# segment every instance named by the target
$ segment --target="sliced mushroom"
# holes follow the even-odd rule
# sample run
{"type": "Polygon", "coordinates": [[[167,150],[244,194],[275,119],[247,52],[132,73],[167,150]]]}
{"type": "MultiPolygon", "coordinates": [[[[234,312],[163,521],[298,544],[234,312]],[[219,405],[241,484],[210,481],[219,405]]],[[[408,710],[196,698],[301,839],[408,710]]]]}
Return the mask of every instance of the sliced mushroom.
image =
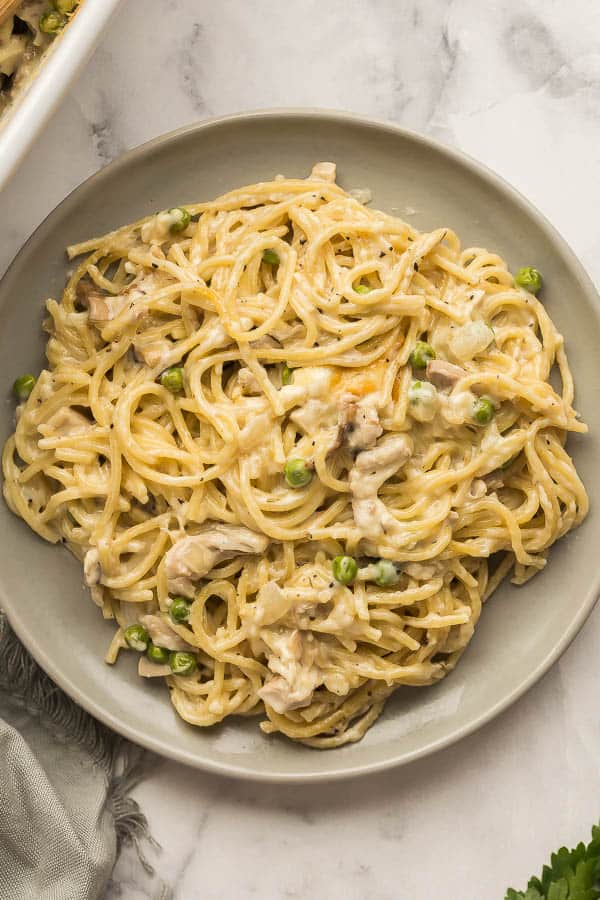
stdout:
{"type": "Polygon", "coordinates": [[[264,335],[264,336],[255,340],[250,342],[249,345],[253,350],[270,349],[281,349],[281,343],[276,338],[269,335],[264,335]]]}
{"type": "Polygon", "coordinates": [[[132,298],[126,294],[118,295],[113,295],[100,291],[94,283],[87,277],[83,277],[76,286],[76,300],[79,308],[88,310],[89,320],[95,324],[105,323],[115,318],[125,309],[131,305],[132,298]]]}
{"type": "Polygon", "coordinates": [[[164,677],[172,674],[169,664],[152,663],[145,655],[139,657],[138,668],[138,674],[143,677],[149,678],[156,677],[164,677]]]}
{"type": "Polygon", "coordinates": [[[75,293],[77,304],[79,308],[87,310],[89,305],[89,296],[95,293],[99,293],[97,287],[94,283],[88,276],[85,276],[77,282],[75,289],[75,293]]]}

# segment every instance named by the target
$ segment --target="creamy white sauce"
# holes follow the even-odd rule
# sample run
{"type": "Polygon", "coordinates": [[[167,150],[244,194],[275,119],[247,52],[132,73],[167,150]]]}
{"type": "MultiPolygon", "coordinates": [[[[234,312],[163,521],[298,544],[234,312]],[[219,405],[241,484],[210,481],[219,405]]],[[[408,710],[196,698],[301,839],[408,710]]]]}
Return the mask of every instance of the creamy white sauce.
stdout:
{"type": "MultiPolygon", "coordinates": [[[[171,235],[171,230],[172,226],[180,224],[181,218],[177,207],[171,211],[164,211],[159,213],[144,223],[141,229],[141,239],[146,243],[161,242],[171,235]]],[[[178,233],[178,237],[181,238],[181,233],[178,233]]]]}

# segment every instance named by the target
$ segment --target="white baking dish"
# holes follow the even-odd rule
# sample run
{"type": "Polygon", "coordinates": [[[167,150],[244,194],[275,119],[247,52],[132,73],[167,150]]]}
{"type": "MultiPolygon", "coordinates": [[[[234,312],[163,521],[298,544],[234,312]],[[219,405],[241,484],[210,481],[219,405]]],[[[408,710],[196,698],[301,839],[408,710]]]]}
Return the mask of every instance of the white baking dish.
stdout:
{"type": "Polygon", "coordinates": [[[15,98],[14,102],[0,119],[0,189],[4,186],[26,155],[40,131],[52,115],[67,89],[90,54],[103,28],[121,0],[83,0],[77,14],[47,51],[27,88],[15,98]]]}

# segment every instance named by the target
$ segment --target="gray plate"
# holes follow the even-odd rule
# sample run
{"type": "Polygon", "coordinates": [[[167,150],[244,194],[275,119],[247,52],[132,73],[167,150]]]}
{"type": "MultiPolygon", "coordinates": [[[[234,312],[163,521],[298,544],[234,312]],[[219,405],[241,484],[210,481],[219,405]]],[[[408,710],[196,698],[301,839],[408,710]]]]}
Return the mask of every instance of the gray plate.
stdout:
{"type": "MultiPolygon", "coordinates": [[[[594,501],[599,485],[597,468],[600,410],[597,362],[600,341],[599,300],[590,281],[563,240],[534,208],[498,177],[466,157],[401,129],[337,113],[301,110],[260,112],[205,122],[151,142],[128,153],[80,186],[50,215],[22,249],[0,286],[0,381],[5,387],[2,441],[12,429],[12,408],[8,388],[16,374],[43,366],[42,303],[48,295],[60,296],[68,267],[64,252],[65,245],[99,234],[162,208],[211,197],[237,186],[283,174],[294,177],[306,176],[315,160],[336,160],[342,186],[372,188],[373,205],[405,217],[422,230],[449,224],[461,235],[464,245],[486,246],[504,255],[511,267],[534,263],[545,275],[544,303],[568,342],[577,388],[577,406],[590,425],[592,434],[569,445],[594,501]]],[[[157,752],[194,766],[236,776],[285,781],[329,779],[376,770],[410,761],[452,743],[490,720],[534,684],[567,647],[592,609],[600,586],[596,549],[600,544],[600,524],[594,508],[583,526],[554,547],[548,568],[523,588],[504,585],[485,608],[474,639],[455,672],[433,688],[399,690],[380,719],[361,742],[333,751],[318,752],[259,732],[257,719],[237,720],[210,730],[193,729],[176,716],[163,686],[137,678],[131,655],[112,668],[101,662],[114,627],[104,621],[82,586],[80,566],[65,550],[44,543],[0,503],[0,601],[18,635],[47,673],[84,708],[120,733],[157,752]]]]}

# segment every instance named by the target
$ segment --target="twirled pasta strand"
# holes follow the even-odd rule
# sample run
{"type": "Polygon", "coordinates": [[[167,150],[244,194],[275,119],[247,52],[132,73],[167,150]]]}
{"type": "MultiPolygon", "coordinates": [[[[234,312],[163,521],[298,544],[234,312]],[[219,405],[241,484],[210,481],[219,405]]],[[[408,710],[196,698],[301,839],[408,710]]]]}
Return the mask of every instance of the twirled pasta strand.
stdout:
{"type": "Polygon", "coordinates": [[[9,507],[46,541],[62,540],[85,565],[95,600],[119,626],[106,658],[115,662],[127,626],[148,615],[197,655],[192,675],[166,675],[176,711],[191,724],[211,726],[231,715],[266,713],[262,728],[317,747],[332,747],[361,738],[397,685],[429,685],[451,671],[473,634],[484,600],[510,572],[519,584],[543,567],[551,543],[581,522],[587,511],[587,496],[564,445],[567,433],[586,431],[573,409],[573,384],[561,338],[540,301],[515,285],[504,259],[481,248],[461,249],[458,237],[447,227],[423,234],[394,217],[362,206],[317,167],[309,180],[284,179],[243,187],[210,202],[189,205],[190,224],[175,234],[162,213],[69,248],[70,258],[86,255],[71,274],[61,301],[48,300],[48,363],[24,406],[3,454],[4,491],[9,507]],[[269,539],[264,554],[233,553],[196,579],[188,623],[172,621],[167,552],[186,537],[203,534],[215,524],[244,527],[269,539]],[[462,372],[457,383],[435,391],[436,412],[423,420],[411,407],[410,393],[415,377],[408,358],[421,338],[462,372]],[[372,522],[360,522],[356,470],[361,454],[404,435],[408,457],[374,490],[372,522]],[[400,570],[396,583],[380,586],[366,575],[345,586],[332,577],[331,560],[339,554],[355,555],[367,574],[371,559],[393,560],[400,570]],[[351,451],[341,422],[351,406],[375,417],[380,437],[351,451]],[[456,362],[456,333],[473,322],[492,330],[488,345],[456,362]],[[282,474],[289,457],[300,457],[314,468],[314,478],[299,491],[287,486],[282,474]],[[484,428],[469,418],[468,402],[484,394],[492,397],[496,417],[484,428]],[[161,382],[160,373],[174,364],[183,368],[184,390],[172,394],[161,382]],[[263,689],[278,680],[288,704],[280,713],[263,689]],[[315,682],[298,703],[289,699],[307,677],[315,682]],[[554,369],[561,375],[562,394],[555,392],[548,379],[554,369]],[[268,595],[282,610],[268,622],[268,595]],[[292,385],[282,383],[284,364],[292,373],[292,385]]]}

